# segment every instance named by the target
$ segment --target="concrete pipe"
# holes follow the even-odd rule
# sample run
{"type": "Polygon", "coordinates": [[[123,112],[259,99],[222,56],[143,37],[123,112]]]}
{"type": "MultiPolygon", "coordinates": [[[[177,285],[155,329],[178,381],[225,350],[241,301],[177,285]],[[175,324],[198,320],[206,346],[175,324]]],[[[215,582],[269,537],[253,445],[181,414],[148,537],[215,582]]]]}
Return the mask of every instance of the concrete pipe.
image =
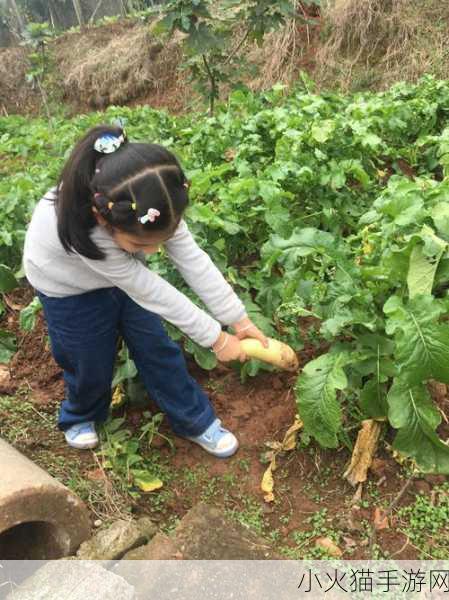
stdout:
{"type": "Polygon", "coordinates": [[[64,486],[0,438],[0,560],[50,560],[73,554],[82,542],[90,536],[90,523],[88,513],[84,503],[64,486]]]}

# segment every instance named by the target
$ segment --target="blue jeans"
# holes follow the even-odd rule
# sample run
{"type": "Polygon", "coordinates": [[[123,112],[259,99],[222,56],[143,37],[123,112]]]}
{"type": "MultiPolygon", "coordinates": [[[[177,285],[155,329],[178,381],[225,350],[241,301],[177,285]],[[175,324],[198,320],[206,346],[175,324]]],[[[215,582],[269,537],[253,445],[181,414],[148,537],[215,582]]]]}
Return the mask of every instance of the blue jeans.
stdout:
{"type": "Polygon", "coordinates": [[[42,304],[47,324],[54,359],[63,370],[66,392],[59,415],[58,426],[63,431],[75,424],[88,421],[103,422],[107,419],[111,398],[111,387],[118,335],[122,335],[134,361],[141,379],[149,395],[167,416],[172,429],[177,434],[183,436],[193,436],[201,434],[212,422],[216,416],[209,399],[196,381],[189,375],[181,349],[168,337],[159,316],[146,310],[129,298],[121,289],[113,287],[61,298],[49,297],[37,291],[42,304]]]}

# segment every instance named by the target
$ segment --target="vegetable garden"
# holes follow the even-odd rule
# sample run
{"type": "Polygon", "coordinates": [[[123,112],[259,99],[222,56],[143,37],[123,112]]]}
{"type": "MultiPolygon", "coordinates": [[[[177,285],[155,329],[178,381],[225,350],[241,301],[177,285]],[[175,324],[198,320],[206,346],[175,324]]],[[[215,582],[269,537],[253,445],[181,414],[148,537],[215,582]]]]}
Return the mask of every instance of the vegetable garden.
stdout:
{"type": "MultiPolygon", "coordinates": [[[[304,446],[316,441],[323,449],[354,448],[352,434],[368,418],[393,434],[392,449],[397,457],[407,457],[423,473],[449,474],[448,431],[445,414],[428,389],[431,381],[449,384],[449,190],[449,83],[426,77],[415,85],[401,83],[384,92],[345,96],[327,92],[315,93],[313,83],[304,76],[300,84],[289,92],[281,85],[257,95],[242,87],[232,92],[226,104],[217,105],[214,117],[191,115],[173,117],[149,107],[111,107],[105,112],[47,121],[14,116],[0,118],[0,264],[0,291],[11,292],[20,276],[20,258],[26,225],[36,200],[53,184],[73,143],[89,126],[121,118],[131,139],[156,141],[177,153],[191,182],[188,220],[191,230],[245,302],[251,319],[269,336],[284,341],[300,353],[302,365],[293,387],[301,429],[298,438],[304,446]],[[301,353],[305,345],[315,348],[307,363],[301,353]]],[[[121,394],[135,394],[135,368],[122,347],[114,381],[117,403],[121,394]]],[[[202,369],[211,370],[217,366],[214,355],[182,337],[173,327],[167,326],[172,337],[181,341],[202,369]]],[[[162,255],[149,258],[149,266],[192,297],[179,275],[162,255]]],[[[0,333],[0,359],[5,362],[15,351],[15,338],[8,330],[0,333]]],[[[273,368],[255,360],[238,367],[242,381],[273,368]]],[[[35,301],[21,316],[22,327],[30,329],[39,307],[35,301]]]]}

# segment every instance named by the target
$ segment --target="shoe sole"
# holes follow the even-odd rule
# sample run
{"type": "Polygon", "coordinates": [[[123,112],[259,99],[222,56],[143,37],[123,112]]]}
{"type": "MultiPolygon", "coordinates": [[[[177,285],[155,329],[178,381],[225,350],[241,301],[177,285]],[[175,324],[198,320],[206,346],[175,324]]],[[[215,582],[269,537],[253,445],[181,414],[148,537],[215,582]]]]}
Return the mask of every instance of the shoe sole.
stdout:
{"type": "Polygon", "coordinates": [[[184,439],[186,439],[196,444],[204,449],[207,453],[212,455],[218,458],[227,458],[235,454],[239,447],[239,443],[237,441],[237,445],[227,450],[217,453],[213,451],[207,446],[199,442],[188,437],[184,439]]]}
{"type": "Polygon", "coordinates": [[[88,443],[81,443],[73,442],[66,440],[68,445],[76,449],[81,449],[79,450],[86,449],[90,449],[94,448],[98,445],[99,441],[95,441],[88,443]]]}

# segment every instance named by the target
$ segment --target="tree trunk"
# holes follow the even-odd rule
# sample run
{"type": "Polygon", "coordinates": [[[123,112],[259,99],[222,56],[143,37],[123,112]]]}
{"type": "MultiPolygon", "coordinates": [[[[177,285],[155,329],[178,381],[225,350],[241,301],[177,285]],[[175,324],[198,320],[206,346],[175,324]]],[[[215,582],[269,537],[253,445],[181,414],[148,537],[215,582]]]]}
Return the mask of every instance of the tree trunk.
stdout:
{"type": "Polygon", "coordinates": [[[17,5],[16,0],[9,0],[9,3],[12,10],[17,21],[18,26],[21,33],[25,28],[25,24],[17,5]]]}
{"type": "Polygon", "coordinates": [[[120,0],[120,6],[121,14],[124,18],[126,15],[126,9],[123,0],[120,0]]]}
{"type": "Polygon", "coordinates": [[[97,13],[103,2],[103,0],[99,0],[90,18],[89,19],[89,24],[91,24],[94,20],[97,13]]]}
{"type": "Polygon", "coordinates": [[[48,8],[50,19],[51,25],[54,30],[56,28],[55,17],[53,10],[52,1],[50,0],[48,3],[48,8]]]}
{"type": "Polygon", "coordinates": [[[82,11],[81,7],[80,2],[79,0],[72,0],[72,1],[77,18],[80,27],[82,30],[84,25],[83,20],[82,11]]]}

